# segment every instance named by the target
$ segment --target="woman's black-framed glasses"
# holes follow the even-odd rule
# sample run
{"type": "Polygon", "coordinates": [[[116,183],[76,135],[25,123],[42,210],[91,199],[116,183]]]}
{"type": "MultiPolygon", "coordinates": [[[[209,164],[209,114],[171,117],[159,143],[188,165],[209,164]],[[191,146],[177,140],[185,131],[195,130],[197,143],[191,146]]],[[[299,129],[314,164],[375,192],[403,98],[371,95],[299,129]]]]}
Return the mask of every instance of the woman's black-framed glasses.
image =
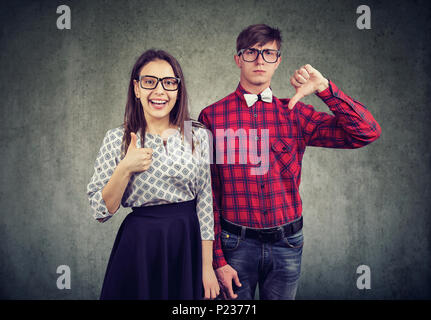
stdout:
{"type": "Polygon", "coordinates": [[[140,75],[139,78],[140,87],[143,89],[155,89],[160,81],[161,83],[163,88],[168,91],[174,91],[178,90],[180,81],[180,78],[174,77],[169,77],[159,78],[154,76],[144,75],[140,75]]]}
{"type": "Polygon", "coordinates": [[[263,49],[261,50],[253,48],[245,48],[247,49],[242,49],[237,52],[238,56],[242,55],[243,60],[247,62],[252,62],[256,60],[261,53],[263,60],[267,62],[268,63],[273,63],[277,62],[278,59],[281,54],[280,55],[280,50],[270,49],[263,49]]]}

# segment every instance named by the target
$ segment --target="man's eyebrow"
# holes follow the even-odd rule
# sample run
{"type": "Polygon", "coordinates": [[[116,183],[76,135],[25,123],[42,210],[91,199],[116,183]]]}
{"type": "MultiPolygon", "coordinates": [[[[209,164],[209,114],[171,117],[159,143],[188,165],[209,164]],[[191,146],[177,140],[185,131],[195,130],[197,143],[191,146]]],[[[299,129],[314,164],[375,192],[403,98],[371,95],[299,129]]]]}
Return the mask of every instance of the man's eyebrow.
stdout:
{"type": "Polygon", "coordinates": [[[247,49],[263,50],[277,50],[279,49],[269,48],[264,48],[260,49],[255,47],[249,47],[245,49],[247,49]]]}

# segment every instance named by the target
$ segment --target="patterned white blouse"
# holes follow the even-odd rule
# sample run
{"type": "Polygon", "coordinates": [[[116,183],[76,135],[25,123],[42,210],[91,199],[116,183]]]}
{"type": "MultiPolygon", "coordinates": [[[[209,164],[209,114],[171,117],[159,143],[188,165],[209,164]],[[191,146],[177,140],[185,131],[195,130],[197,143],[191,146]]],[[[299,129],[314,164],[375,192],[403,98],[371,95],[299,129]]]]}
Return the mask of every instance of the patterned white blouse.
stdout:
{"type": "MultiPolygon", "coordinates": [[[[188,201],[196,198],[196,209],[200,226],[202,240],[214,240],[214,224],[211,181],[208,135],[205,129],[192,126],[192,130],[195,149],[192,157],[191,146],[187,141],[182,139],[179,127],[174,133],[168,137],[165,147],[161,135],[145,133],[145,148],[153,148],[152,163],[148,170],[133,174],[125,190],[121,203],[123,207],[139,207],[188,201]]],[[[121,145],[124,132],[124,128],[121,126],[107,131],[94,165],[94,173],[87,187],[87,193],[93,213],[93,217],[101,222],[105,222],[113,216],[107,209],[105,202],[102,197],[102,190],[109,180],[121,159],[121,145]]],[[[137,147],[141,147],[140,136],[137,132],[137,147]]]]}

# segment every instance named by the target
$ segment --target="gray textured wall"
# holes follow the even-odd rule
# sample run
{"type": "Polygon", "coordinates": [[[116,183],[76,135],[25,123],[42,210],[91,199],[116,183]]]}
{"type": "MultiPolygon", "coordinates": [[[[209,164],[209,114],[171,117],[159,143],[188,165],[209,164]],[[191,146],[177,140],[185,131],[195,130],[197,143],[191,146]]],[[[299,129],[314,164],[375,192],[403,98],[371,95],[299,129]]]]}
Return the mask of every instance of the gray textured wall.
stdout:
{"type": "MultiPolygon", "coordinates": [[[[233,91],[240,77],[233,59],[236,36],[246,25],[263,22],[280,28],[284,37],[283,60],[273,79],[272,87],[278,97],[291,97],[294,92],[289,83],[290,74],[301,65],[310,63],[350,95],[367,105],[383,129],[382,138],[365,148],[354,150],[308,148],[304,157],[301,190],[304,205],[305,235],[302,274],[297,299],[431,299],[430,136],[430,23],[430,8],[427,1],[205,1],[184,1],[10,1],[0,6],[0,58],[1,136],[0,297],[10,299],[98,299],[109,254],[118,228],[128,211],[123,209],[107,223],[100,224],[93,220],[86,195],[86,186],[92,174],[94,160],[105,132],[122,122],[129,73],[137,57],[149,47],[163,48],[178,58],[184,70],[190,96],[192,116],[197,117],[201,109],[233,91]],[[372,14],[372,30],[356,29],[356,8],[361,4],[369,4],[372,14]],[[56,8],[62,4],[70,5],[72,13],[72,30],[58,30],[56,8]],[[371,290],[356,289],[356,268],[362,263],[371,267],[371,290]],[[67,264],[72,271],[71,290],[58,290],[56,267],[67,264]]],[[[322,111],[329,111],[319,98],[312,96],[302,99],[322,111]]]]}

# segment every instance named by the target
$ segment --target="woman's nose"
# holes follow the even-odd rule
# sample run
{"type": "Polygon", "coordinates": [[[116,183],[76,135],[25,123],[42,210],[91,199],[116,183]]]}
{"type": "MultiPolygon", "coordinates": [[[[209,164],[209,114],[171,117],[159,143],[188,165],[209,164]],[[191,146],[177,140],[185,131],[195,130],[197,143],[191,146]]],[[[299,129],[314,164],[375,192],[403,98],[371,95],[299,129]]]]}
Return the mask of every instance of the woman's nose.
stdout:
{"type": "Polygon", "coordinates": [[[162,83],[163,82],[159,81],[156,86],[153,90],[158,93],[164,93],[164,89],[162,85],[162,83]]]}

